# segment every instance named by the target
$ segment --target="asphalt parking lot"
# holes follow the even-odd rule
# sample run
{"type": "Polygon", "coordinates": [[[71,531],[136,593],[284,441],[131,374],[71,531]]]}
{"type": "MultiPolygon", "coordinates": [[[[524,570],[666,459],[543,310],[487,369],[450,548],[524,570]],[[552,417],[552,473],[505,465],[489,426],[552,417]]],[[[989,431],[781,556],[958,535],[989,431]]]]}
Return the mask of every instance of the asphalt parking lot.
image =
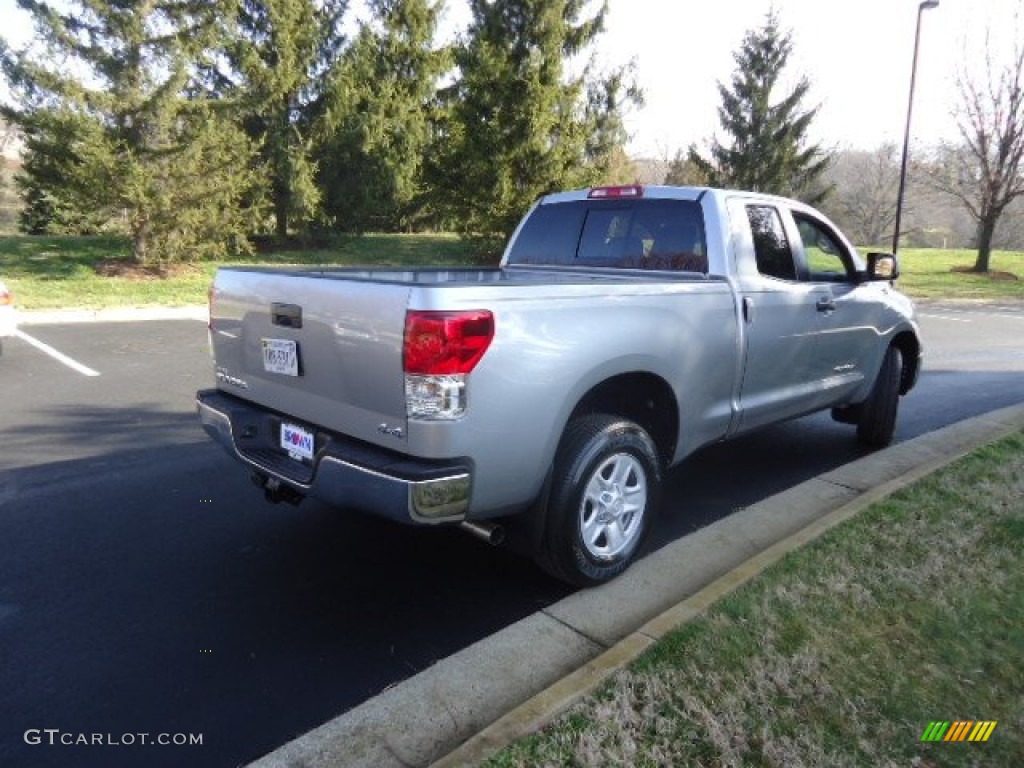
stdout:
{"type": "MultiPolygon", "coordinates": [[[[564,597],[569,591],[523,560],[452,531],[414,530],[304,502],[299,508],[268,505],[239,469],[196,425],[192,395],[213,381],[204,323],[193,320],[23,326],[23,333],[87,370],[70,365],[22,337],[6,341],[0,363],[0,611],[0,765],[233,765],[247,762],[499,628],[564,597]],[[202,744],[73,744],[25,743],[29,729],[104,736],[202,734],[202,744]]],[[[1024,307],[928,304],[921,307],[928,360],[919,388],[902,403],[897,439],[904,440],[963,418],[1024,400],[1024,307]]],[[[758,500],[861,455],[849,429],[818,415],[703,451],[668,476],[668,508],[650,545],[652,549],[758,500]],[[748,481],[735,483],[738,465],[748,481]]]]}

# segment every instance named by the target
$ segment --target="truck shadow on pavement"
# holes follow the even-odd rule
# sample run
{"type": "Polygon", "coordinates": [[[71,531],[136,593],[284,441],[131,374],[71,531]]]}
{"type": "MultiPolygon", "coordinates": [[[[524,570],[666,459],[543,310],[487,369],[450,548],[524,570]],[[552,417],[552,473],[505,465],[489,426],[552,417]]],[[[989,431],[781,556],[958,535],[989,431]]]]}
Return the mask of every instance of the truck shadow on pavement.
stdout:
{"type": "Polygon", "coordinates": [[[112,468],[134,463],[153,448],[203,441],[207,439],[197,421],[194,411],[171,410],[148,401],[115,407],[86,404],[50,404],[21,412],[4,420],[5,426],[0,427],[0,442],[4,447],[0,460],[0,469],[43,467],[63,461],[69,468],[74,461],[99,461],[112,468]]]}

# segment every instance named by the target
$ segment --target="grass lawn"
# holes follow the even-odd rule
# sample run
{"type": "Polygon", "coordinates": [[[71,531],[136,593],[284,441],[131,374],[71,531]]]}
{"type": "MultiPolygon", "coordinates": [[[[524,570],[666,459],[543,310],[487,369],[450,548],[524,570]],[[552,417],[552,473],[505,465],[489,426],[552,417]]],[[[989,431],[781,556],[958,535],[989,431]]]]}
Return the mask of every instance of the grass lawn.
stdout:
{"type": "Polygon", "coordinates": [[[995,251],[990,262],[990,276],[952,272],[954,268],[972,267],[976,258],[976,252],[964,250],[920,249],[907,249],[900,252],[900,259],[902,275],[899,282],[900,288],[915,298],[958,299],[988,299],[992,300],[1013,299],[1024,300],[1024,252],[995,251]],[[1008,278],[1007,274],[1015,276],[1016,280],[1008,278]]]}
{"type": "MultiPolygon", "coordinates": [[[[98,274],[97,269],[114,262],[128,263],[131,246],[122,238],[0,236],[0,276],[15,294],[19,308],[25,310],[163,305],[174,306],[206,303],[208,289],[218,264],[204,263],[182,266],[166,277],[138,274],[111,277],[98,274]]],[[[389,266],[462,266],[475,264],[472,246],[453,235],[409,235],[371,234],[358,237],[340,238],[332,249],[320,250],[292,250],[254,254],[235,263],[352,266],[368,265],[389,266]]]]}
{"type": "Polygon", "coordinates": [[[1017,433],[882,501],[769,569],[763,575],[718,603],[704,616],[679,628],[544,730],[510,746],[485,763],[492,768],[564,766],[1023,766],[1024,758],[1024,433],[1017,433]],[[988,742],[921,743],[931,721],[997,721],[988,742]]]}
{"type": "MultiPolygon", "coordinates": [[[[181,266],[168,276],[137,274],[104,276],[96,270],[129,262],[130,247],[122,238],[0,236],[0,279],[6,280],[15,294],[21,310],[161,305],[174,306],[205,303],[207,289],[218,265],[210,263],[181,266]]],[[[236,263],[359,266],[465,266],[479,263],[474,257],[473,245],[453,235],[410,235],[372,234],[339,239],[333,248],[318,250],[291,250],[255,254],[236,263]]],[[[1011,280],[952,272],[952,268],[973,265],[974,253],[966,251],[908,249],[900,253],[902,268],[901,289],[918,298],[1024,299],[1024,253],[998,252],[993,255],[992,270],[1016,274],[1023,279],[1011,280]]]]}

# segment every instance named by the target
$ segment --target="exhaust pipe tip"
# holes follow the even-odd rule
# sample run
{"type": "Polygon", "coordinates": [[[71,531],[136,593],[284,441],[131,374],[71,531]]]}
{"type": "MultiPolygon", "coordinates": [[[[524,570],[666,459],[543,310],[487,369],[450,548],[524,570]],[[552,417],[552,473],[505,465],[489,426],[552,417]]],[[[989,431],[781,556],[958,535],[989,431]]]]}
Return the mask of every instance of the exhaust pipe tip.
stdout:
{"type": "Polygon", "coordinates": [[[503,526],[498,524],[484,521],[476,521],[466,520],[459,523],[459,527],[464,531],[494,546],[502,544],[505,538],[505,530],[503,526]]]}

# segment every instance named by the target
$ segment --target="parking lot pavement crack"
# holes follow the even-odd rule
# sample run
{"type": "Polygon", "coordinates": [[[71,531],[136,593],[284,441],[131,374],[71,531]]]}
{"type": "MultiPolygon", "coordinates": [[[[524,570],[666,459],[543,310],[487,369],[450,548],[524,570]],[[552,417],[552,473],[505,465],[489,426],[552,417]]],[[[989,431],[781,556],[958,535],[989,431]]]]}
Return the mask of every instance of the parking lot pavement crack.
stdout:
{"type": "Polygon", "coordinates": [[[864,492],[864,488],[851,484],[845,483],[832,479],[823,479],[823,481],[838,488],[854,492],[859,494],[864,492]]]}
{"type": "Polygon", "coordinates": [[[607,643],[603,642],[595,637],[589,635],[580,629],[555,614],[551,613],[549,609],[545,608],[540,612],[544,615],[570,630],[570,631],[579,636],[596,648],[598,652],[602,652],[606,650],[610,647],[607,643]]]}
{"type": "Polygon", "coordinates": [[[460,731],[461,725],[456,715],[449,704],[447,700],[442,700],[442,704],[446,712],[450,718],[454,726],[456,731],[460,731]]]}

